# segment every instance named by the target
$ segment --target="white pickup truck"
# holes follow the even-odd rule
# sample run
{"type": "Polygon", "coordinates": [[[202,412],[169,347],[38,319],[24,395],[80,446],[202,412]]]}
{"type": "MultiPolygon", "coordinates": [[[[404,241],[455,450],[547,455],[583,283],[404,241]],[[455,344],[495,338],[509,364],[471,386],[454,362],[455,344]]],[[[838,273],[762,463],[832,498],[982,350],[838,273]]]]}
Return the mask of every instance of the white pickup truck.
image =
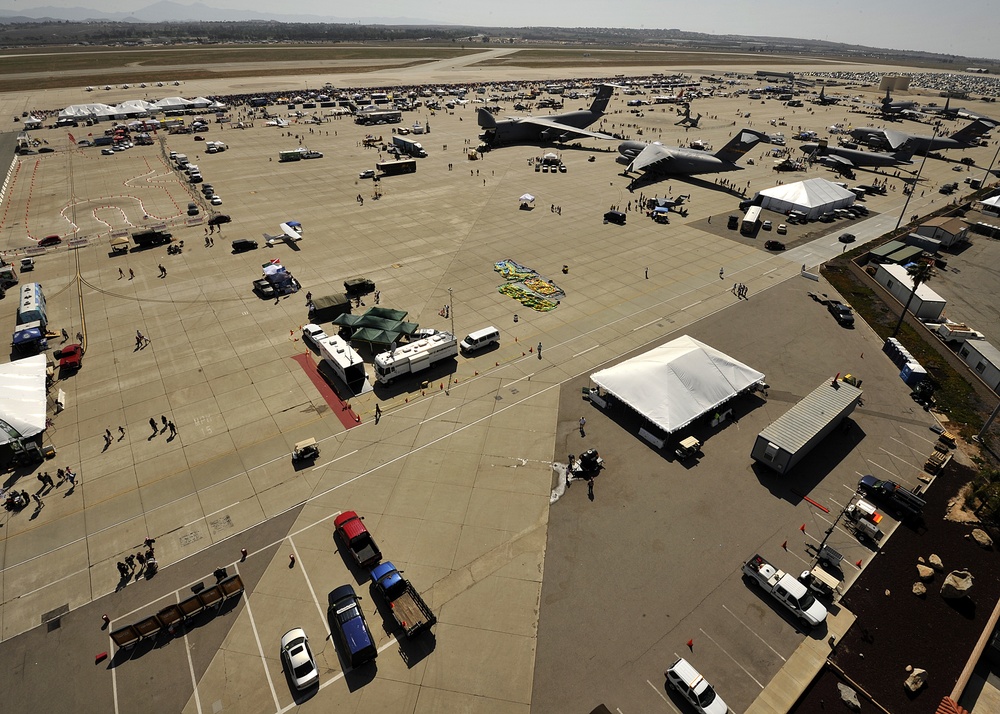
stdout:
{"type": "Polygon", "coordinates": [[[814,628],[824,622],[827,616],[827,608],[809,592],[808,588],[791,575],[777,569],[758,554],[743,564],[742,571],[745,577],[769,593],[794,614],[800,621],[814,628]]]}

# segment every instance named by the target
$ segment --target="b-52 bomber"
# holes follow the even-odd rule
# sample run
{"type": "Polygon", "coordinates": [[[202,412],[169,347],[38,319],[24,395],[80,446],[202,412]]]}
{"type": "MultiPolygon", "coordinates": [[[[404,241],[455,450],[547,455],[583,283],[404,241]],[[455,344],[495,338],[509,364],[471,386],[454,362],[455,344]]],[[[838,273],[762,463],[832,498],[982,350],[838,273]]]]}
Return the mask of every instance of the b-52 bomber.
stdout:
{"type": "Polygon", "coordinates": [[[614,89],[614,85],[600,85],[590,109],[567,112],[543,117],[539,116],[514,117],[497,120],[492,113],[480,106],[477,113],[478,124],[484,131],[479,138],[488,146],[493,147],[521,143],[540,143],[561,142],[584,137],[612,139],[610,135],[589,131],[585,129],[603,116],[614,89]]]}
{"type": "Polygon", "coordinates": [[[679,147],[666,147],[659,143],[648,143],[633,141],[622,142],[618,147],[619,155],[617,162],[627,164],[626,172],[641,171],[647,174],[670,176],[687,176],[743,170],[736,162],[758,143],[768,144],[769,140],[766,134],[750,129],[742,129],[724,147],[713,155],[701,150],[679,147]]]}

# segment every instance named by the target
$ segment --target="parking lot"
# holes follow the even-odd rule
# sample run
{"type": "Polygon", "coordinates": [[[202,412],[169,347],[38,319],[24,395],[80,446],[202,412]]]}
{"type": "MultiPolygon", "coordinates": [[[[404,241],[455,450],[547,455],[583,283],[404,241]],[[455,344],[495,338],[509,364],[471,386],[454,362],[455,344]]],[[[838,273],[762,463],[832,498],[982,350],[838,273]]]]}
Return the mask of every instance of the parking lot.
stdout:
{"type": "MultiPolygon", "coordinates": [[[[684,710],[664,689],[662,671],[677,654],[691,658],[735,710],[745,709],[804,638],[790,618],[739,580],[739,562],[758,552],[792,573],[808,568],[811,552],[865,473],[912,485],[931,443],[930,418],[913,401],[867,326],[845,331],[805,293],[830,289],[798,275],[843,249],[836,236],[848,228],[865,242],[894,224],[904,201],[899,191],[870,199],[871,219],[839,222],[806,237],[789,232],[787,251],[775,254],[723,227],[740,198],[711,181],[666,181],[643,189],[646,194],[688,194],[689,217],[662,226],[631,210],[625,227],[601,223],[603,211],[637,201],[611,151],[563,147],[566,173],[536,174],[530,164],[539,148],[510,146],[467,161],[467,142],[476,145],[474,104],[454,111],[407,115],[432,127],[416,175],[384,178],[379,199],[358,172],[375,164],[379,152],[359,145],[371,130],[346,121],[209,132],[229,145],[227,152],[201,156],[191,135],[159,136],[156,144],[105,157],[95,149],[69,150],[64,130],[42,130],[56,153],[22,158],[4,200],[0,247],[13,256],[31,236],[59,233],[87,239],[75,251],[60,247],[38,256],[33,279],[44,284],[53,328],[86,334],[86,354],[79,374],[58,384],[69,399],[49,433],[60,459],[80,472],[79,487],[50,496],[36,518],[8,516],[2,533],[2,659],[15,658],[40,631],[41,616],[67,605],[64,634],[90,633],[66,644],[78,658],[111,644],[92,635],[105,611],[115,623],[153,611],[220,565],[241,569],[254,586],[233,610],[140,657],[74,675],[81,688],[127,712],[142,705],[151,680],[186,711],[281,711],[297,703],[280,669],[277,639],[293,625],[306,628],[321,666],[321,690],[302,705],[337,711],[588,711],[602,701],[623,712],[684,710]],[[349,401],[361,424],[347,429],[297,360],[314,355],[301,341],[306,291],[323,296],[357,275],[375,280],[383,305],[403,310],[419,325],[465,333],[492,323],[501,330],[501,347],[422,381],[403,381],[349,401]],[[734,423],[701,433],[705,456],[689,468],[655,452],[620,423],[580,400],[590,372],[680,334],[690,334],[767,374],[768,399],[742,399],[734,423]],[[758,432],[821,382],[849,371],[864,380],[865,404],[854,413],[852,430],[833,435],[784,479],[751,469],[748,450],[758,432]],[[407,572],[439,617],[434,636],[413,646],[396,641],[360,574],[349,569],[331,540],[332,516],[345,509],[364,514],[385,555],[407,572]],[[375,668],[346,674],[327,632],[325,594],[344,581],[356,584],[382,651],[375,668]],[[167,164],[169,151],[192,153],[233,219],[207,248],[202,222],[187,223],[186,204],[200,199],[167,164]],[[498,292],[494,263],[507,258],[534,269],[568,294],[551,312],[534,312],[498,292]],[[587,445],[598,448],[608,465],[590,502],[579,483],[549,507],[555,462],[587,445]],[[165,222],[185,250],[169,257],[162,248],[110,255],[109,232],[137,228],[165,222]],[[115,564],[150,535],[156,537],[161,574],[118,591],[115,564]],[[254,296],[250,285],[271,258],[280,259],[304,289],[275,303],[254,296]],[[304,226],[303,241],[233,255],[227,241],[273,234],[290,218],[304,226]],[[315,436],[322,452],[314,468],[296,471],[289,460],[292,443],[315,436]],[[282,164],[277,153],[302,143],[325,158],[282,164]],[[177,424],[178,438],[150,434],[148,419],[163,414],[177,424]],[[736,281],[749,285],[749,300],[737,300],[729,288],[736,281]],[[243,565],[238,550],[251,538],[260,542],[243,565]],[[535,210],[518,210],[519,195],[536,195],[535,210]],[[133,350],[137,328],[152,339],[148,347],[133,350]],[[582,444],[576,422],[585,413],[589,426],[582,444]],[[105,428],[117,439],[102,452],[105,428]]],[[[702,136],[721,146],[748,100],[718,99],[696,133],[678,130],[672,110],[647,114],[643,137],[675,143],[702,136]]],[[[869,565],[874,553],[837,528],[829,541],[845,555],[845,576],[869,565]]],[[[776,175],[765,159],[737,175],[752,191],[774,185],[776,175]]],[[[838,108],[818,108],[795,119],[818,129],[844,117],[838,108]]],[[[608,130],[634,131],[620,95],[612,100],[608,130]]],[[[948,163],[927,161],[928,188],[951,179],[948,163]]],[[[755,124],[786,114],[775,102],[752,107],[755,124]]],[[[221,82],[181,88],[184,95],[238,91],[221,82]]],[[[908,213],[933,209],[936,192],[911,200],[908,213]]],[[[54,107],[83,99],[68,90],[44,96],[54,107]]],[[[13,303],[5,300],[0,315],[13,325],[13,303]]],[[[15,674],[4,689],[24,691],[15,674]]]]}

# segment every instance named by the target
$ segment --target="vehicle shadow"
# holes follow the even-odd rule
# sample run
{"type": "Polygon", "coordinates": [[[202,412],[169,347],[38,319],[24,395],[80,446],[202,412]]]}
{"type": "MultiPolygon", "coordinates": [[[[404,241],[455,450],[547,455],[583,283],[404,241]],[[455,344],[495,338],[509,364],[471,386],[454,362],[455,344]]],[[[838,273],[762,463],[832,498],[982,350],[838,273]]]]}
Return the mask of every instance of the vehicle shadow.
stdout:
{"type": "Polygon", "coordinates": [[[350,548],[342,543],[335,531],[331,536],[337,552],[341,557],[345,565],[350,572],[357,585],[363,585],[369,582],[371,578],[369,570],[360,566],[354,559],[350,552],[350,548]]]}

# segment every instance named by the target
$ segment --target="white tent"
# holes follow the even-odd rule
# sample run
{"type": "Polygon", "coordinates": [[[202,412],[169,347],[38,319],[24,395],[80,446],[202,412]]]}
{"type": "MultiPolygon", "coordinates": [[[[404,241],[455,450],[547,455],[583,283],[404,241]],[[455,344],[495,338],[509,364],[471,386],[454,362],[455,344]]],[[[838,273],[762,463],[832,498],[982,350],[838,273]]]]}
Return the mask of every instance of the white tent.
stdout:
{"type": "Polygon", "coordinates": [[[758,196],[762,198],[760,205],[767,210],[783,213],[793,210],[804,212],[810,218],[816,218],[827,211],[852,205],[856,199],[855,194],[825,179],[815,178],[775,187],[758,192],[758,196]]]}
{"type": "Polygon", "coordinates": [[[189,101],[189,105],[193,108],[206,108],[212,106],[213,102],[207,98],[201,97],[197,97],[189,101]]]}
{"type": "Polygon", "coordinates": [[[190,105],[189,101],[182,97],[167,97],[154,103],[158,110],[174,110],[187,109],[190,105]]]}
{"type": "Polygon", "coordinates": [[[764,379],[764,374],[701,342],[685,335],[643,354],[591,375],[593,382],[638,412],[668,434],[686,426],[700,416],[711,411],[764,379]]]}
{"type": "Polygon", "coordinates": [[[154,104],[140,99],[134,99],[122,102],[115,107],[117,113],[129,117],[144,115],[148,115],[149,113],[158,111],[158,107],[154,104]]]}
{"type": "Polygon", "coordinates": [[[46,356],[42,354],[0,365],[0,445],[6,444],[19,438],[31,437],[44,431],[46,424],[46,356]]]}
{"type": "Polygon", "coordinates": [[[106,119],[114,117],[116,113],[116,109],[106,104],[98,103],[88,103],[68,106],[61,111],[58,118],[61,120],[68,119],[85,119],[89,118],[106,119]]]}
{"type": "Polygon", "coordinates": [[[984,200],[980,202],[980,209],[981,211],[995,215],[1000,213],[1000,195],[998,195],[984,200]]]}

